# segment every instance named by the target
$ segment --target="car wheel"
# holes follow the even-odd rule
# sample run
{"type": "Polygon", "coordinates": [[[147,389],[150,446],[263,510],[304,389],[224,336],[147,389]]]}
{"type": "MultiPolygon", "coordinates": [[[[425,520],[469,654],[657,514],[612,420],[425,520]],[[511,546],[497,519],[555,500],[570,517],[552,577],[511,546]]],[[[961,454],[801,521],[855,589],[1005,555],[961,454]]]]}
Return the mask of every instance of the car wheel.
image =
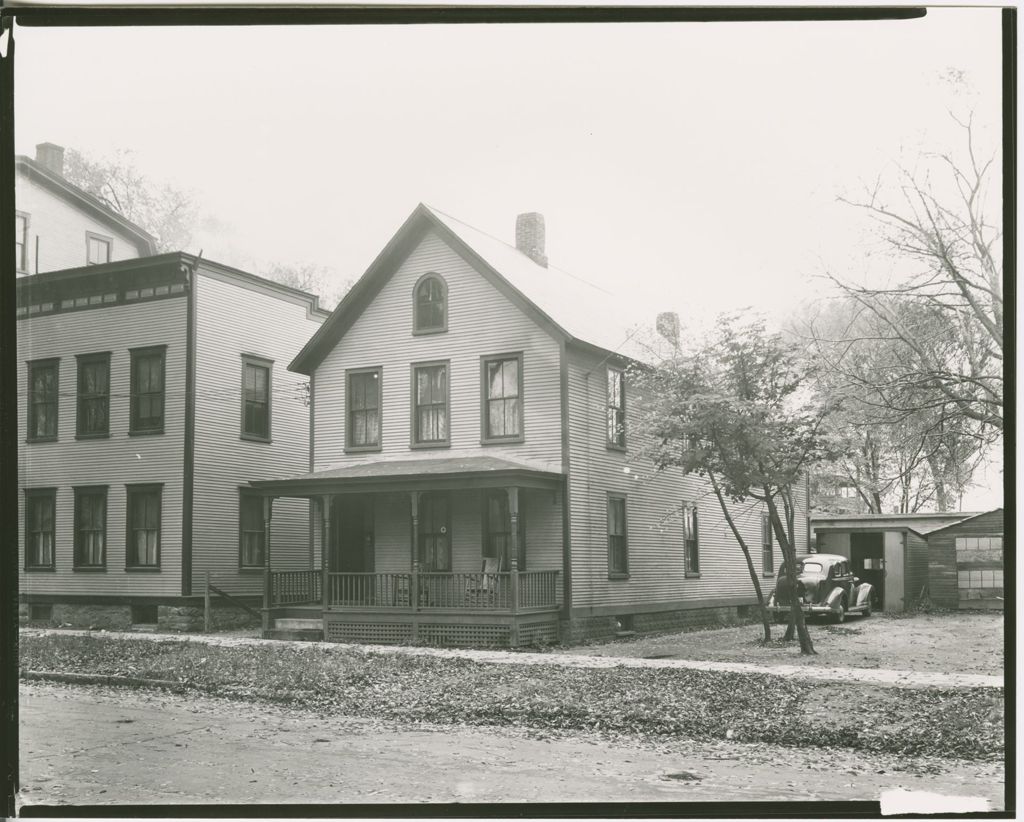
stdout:
{"type": "Polygon", "coordinates": [[[845,621],[846,611],[844,603],[840,602],[838,610],[833,614],[833,620],[835,624],[841,624],[845,621]]]}

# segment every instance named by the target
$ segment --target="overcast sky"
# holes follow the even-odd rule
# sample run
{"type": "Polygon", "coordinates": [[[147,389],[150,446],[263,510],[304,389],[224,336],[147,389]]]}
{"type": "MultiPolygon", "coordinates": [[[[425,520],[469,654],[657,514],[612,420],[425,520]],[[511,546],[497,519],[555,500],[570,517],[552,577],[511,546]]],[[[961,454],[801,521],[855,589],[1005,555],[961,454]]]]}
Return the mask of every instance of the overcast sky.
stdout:
{"type": "Polygon", "coordinates": [[[622,295],[634,315],[675,309],[687,325],[732,308],[753,305],[778,318],[798,300],[820,292],[822,270],[858,276],[871,238],[860,214],[838,201],[923,150],[958,150],[964,143],[948,112],[974,110],[981,142],[990,151],[999,147],[1000,18],[998,9],[936,9],[922,19],[890,22],[218,28],[31,29],[17,30],[16,149],[31,156],[37,142],[51,141],[100,158],[127,147],[145,174],[193,191],[207,223],[190,250],[252,271],[273,261],[327,265],[339,281],[356,279],[421,200],[511,243],[516,213],[535,210],[545,214],[551,263],[622,295]]]}

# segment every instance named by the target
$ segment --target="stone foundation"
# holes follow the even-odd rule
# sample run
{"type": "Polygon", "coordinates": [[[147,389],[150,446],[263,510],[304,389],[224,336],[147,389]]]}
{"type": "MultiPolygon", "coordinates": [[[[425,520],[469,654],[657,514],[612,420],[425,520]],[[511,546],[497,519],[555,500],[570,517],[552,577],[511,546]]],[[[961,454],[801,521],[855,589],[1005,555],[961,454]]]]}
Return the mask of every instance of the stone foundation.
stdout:
{"type": "Polygon", "coordinates": [[[724,606],[717,607],[630,614],[626,613],[604,616],[579,617],[560,622],[560,637],[563,644],[576,644],[588,641],[613,639],[622,631],[632,631],[638,633],[649,633],[722,627],[744,623],[748,619],[747,606],[724,606]]]}
{"type": "Polygon", "coordinates": [[[68,625],[72,627],[79,628],[114,630],[128,630],[131,626],[131,610],[129,605],[106,605],[53,603],[51,623],[57,626],[68,625]]]}
{"type": "MultiPolygon", "coordinates": [[[[84,604],[52,603],[50,620],[32,619],[32,605],[28,602],[19,602],[19,623],[117,631],[130,630],[133,625],[131,604],[84,604]]],[[[204,628],[204,612],[202,606],[182,605],[159,605],[156,609],[156,626],[159,631],[192,632],[202,632],[204,628]]],[[[260,627],[260,619],[237,607],[213,605],[211,624],[212,630],[223,630],[260,627]]]]}

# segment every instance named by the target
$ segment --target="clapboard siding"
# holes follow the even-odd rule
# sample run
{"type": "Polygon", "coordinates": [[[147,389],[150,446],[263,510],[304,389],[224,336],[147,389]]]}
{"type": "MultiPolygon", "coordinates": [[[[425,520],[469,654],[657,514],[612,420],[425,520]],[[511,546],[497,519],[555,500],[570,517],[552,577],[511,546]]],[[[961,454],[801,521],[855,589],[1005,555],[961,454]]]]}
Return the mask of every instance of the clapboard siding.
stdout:
{"type": "MultiPolygon", "coordinates": [[[[268,479],[305,472],[309,463],[309,413],[300,389],[306,378],[287,370],[287,365],[320,324],[318,315],[311,316],[307,301],[251,286],[229,274],[200,269],[197,286],[195,462],[193,524],[193,591],[201,590],[207,571],[217,585],[233,592],[257,593],[260,589],[261,576],[239,572],[239,489],[252,480],[268,479]],[[271,443],[241,440],[241,394],[243,353],[273,360],[271,383],[271,443]]],[[[270,554],[274,569],[305,568],[310,566],[309,503],[303,499],[279,499],[274,502],[270,554]]]]}
{"type": "MultiPolygon", "coordinates": [[[[23,594],[112,595],[162,596],[180,594],[180,577],[184,416],[186,298],[182,297],[128,305],[112,306],[36,317],[18,322],[18,435],[20,489],[56,487],[56,572],[20,572],[20,589],[23,594]],[[159,435],[129,437],[130,348],[166,344],[165,431],[159,435]],[[126,508],[126,484],[162,483],[161,571],[125,572],[126,508]],[[73,487],[77,485],[108,485],[106,572],[73,572],[73,487]],[[110,351],[110,438],[76,441],[76,355],[110,351]],[[59,380],[58,441],[26,444],[27,361],[60,357],[59,380]]],[[[24,493],[19,494],[19,569],[24,567],[24,493]]]]}
{"type": "Polygon", "coordinates": [[[460,456],[485,453],[489,455],[538,460],[550,463],[552,470],[561,470],[559,360],[559,344],[450,248],[440,237],[431,232],[419,243],[315,371],[315,471],[347,462],[364,462],[383,456],[460,456]],[[523,351],[524,443],[481,446],[481,356],[523,351]],[[410,449],[410,364],[433,360],[450,360],[450,448],[420,450],[410,449]],[[378,454],[345,454],[345,369],[382,366],[382,451],[378,454]],[[433,271],[444,277],[448,287],[448,331],[441,334],[412,335],[412,297],[415,283],[423,274],[433,271]]]}
{"type": "MultiPolygon", "coordinates": [[[[927,535],[929,595],[934,604],[940,607],[957,608],[959,603],[956,537],[967,537],[1004,536],[1003,509],[996,509],[927,535]]],[[[1004,541],[1004,552],[1013,550],[1014,546],[1004,541]]]]}
{"type": "Polygon", "coordinates": [[[83,266],[87,264],[86,232],[91,232],[111,239],[111,262],[140,257],[137,238],[91,216],[22,173],[16,174],[16,209],[29,215],[26,272],[32,274],[83,266]]]}
{"type": "MultiPolygon", "coordinates": [[[[695,476],[683,476],[679,469],[656,470],[651,461],[640,456],[641,446],[636,431],[637,394],[627,385],[627,452],[606,448],[605,426],[606,366],[600,357],[568,348],[572,581],[573,607],[579,612],[591,607],[617,606],[627,612],[630,605],[673,602],[682,607],[699,607],[702,600],[734,599],[738,603],[754,601],[754,592],[745,561],[708,483],[695,476]],[[626,494],[629,567],[629,579],[608,579],[607,516],[607,493],[626,494]],[[689,503],[697,505],[699,522],[700,578],[685,576],[682,506],[689,503]]],[[[748,544],[757,570],[761,571],[760,503],[750,502],[731,505],[732,516],[748,544]]],[[[796,550],[806,551],[806,504],[803,486],[796,495],[796,550]]],[[[778,569],[782,554],[774,544],[774,567],[778,569]]],[[[762,580],[766,588],[772,581],[762,580]]]]}

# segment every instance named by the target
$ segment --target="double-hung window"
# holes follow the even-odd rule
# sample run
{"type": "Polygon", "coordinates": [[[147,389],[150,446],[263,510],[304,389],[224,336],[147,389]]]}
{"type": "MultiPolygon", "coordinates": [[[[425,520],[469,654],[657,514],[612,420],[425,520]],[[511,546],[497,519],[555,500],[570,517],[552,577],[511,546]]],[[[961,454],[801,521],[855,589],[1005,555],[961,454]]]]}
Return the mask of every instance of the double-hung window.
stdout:
{"type": "Polygon", "coordinates": [[[511,354],[482,359],[482,442],[517,442],[523,440],[522,367],[522,354],[511,354]]]}
{"type": "Polygon", "coordinates": [[[130,434],[162,433],[164,428],[165,373],[165,346],[130,350],[131,367],[130,434]]]}
{"type": "Polygon", "coordinates": [[[74,566],[77,569],[104,569],[106,562],[106,534],[107,490],[106,486],[91,486],[74,488],[75,499],[74,566]]]}
{"type": "Polygon", "coordinates": [[[378,367],[367,369],[356,369],[348,371],[346,391],[347,403],[346,434],[346,450],[351,451],[375,451],[381,449],[381,401],[382,369],[378,367]]]}
{"type": "Polygon", "coordinates": [[[49,440],[56,439],[58,434],[59,359],[28,362],[28,375],[27,440],[49,440]]]}
{"type": "Polygon", "coordinates": [[[82,438],[109,436],[110,370],[110,352],[77,356],[78,376],[77,437],[82,438]]]}
{"type": "Polygon", "coordinates": [[[27,254],[28,242],[29,215],[21,212],[16,213],[16,228],[15,232],[16,254],[16,268],[18,272],[27,273],[28,269],[28,258],[27,254]]]}
{"type": "Polygon", "coordinates": [[[241,434],[242,438],[269,441],[271,437],[271,361],[251,356],[242,356],[242,415],[241,434]]]}
{"type": "Polygon", "coordinates": [[[613,448],[625,449],[626,444],[625,399],[625,373],[620,369],[608,367],[607,372],[607,399],[606,403],[607,419],[607,444],[613,448]]]}
{"type": "Polygon", "coordinates": [[[52,570],[55,566],[54,556],[55,534],[55,511],[56,489],[26,489],[25,494],[25,567],[29,570],[52,570]]]}
{"type": "Polygon", "coordinates": [[[608,564],[609,577],[624,577],[628,575],[628,536],[626,496],[617,494],[609,494],[607,501],[608,564]]]}
{"type": "Polygon", "coordinates": [[[112,242],[111,238],[89,232],[87,232],[87,264],[91,265],[108,263],[111,259],[111,248],[112,242]]]}
{"type": "Polygon", "coordinates": [[[264,503],[263,498],[257,495],[240,492],[239,502],[240,522],[239,529],[239,564],[241,568],[262,568],[265,563],[265,534],[263,509],[264,503]]]}
{"type": "Polygon", "coordinates": [[[414,364],[412,371],[412,397],[413,401],[412,418],[412,447],[422,447],[443,446],[449,444],[449,403],[448,362],[414,364]]]}
{"type": "Polygon", "coordinates": [[[127,486],[127,521],[126,564],[127,568],[160,568],[161,496],[161,486],[156,485],[127,486]]]}
{"type": "Polygon", "coordinates": [[[771,576],[774,574],[773,551],[773,534],[769,512],[762,512],[761,519],[762,565],[763,576],[771,576]]]}
{"type": "Polygon", "coordinates": [[[685,552],[684,564],[686,576],[699,576],[700,570],[699,551],[698,516],[696,505],[685,505],[682,509],[685,552]]]}

